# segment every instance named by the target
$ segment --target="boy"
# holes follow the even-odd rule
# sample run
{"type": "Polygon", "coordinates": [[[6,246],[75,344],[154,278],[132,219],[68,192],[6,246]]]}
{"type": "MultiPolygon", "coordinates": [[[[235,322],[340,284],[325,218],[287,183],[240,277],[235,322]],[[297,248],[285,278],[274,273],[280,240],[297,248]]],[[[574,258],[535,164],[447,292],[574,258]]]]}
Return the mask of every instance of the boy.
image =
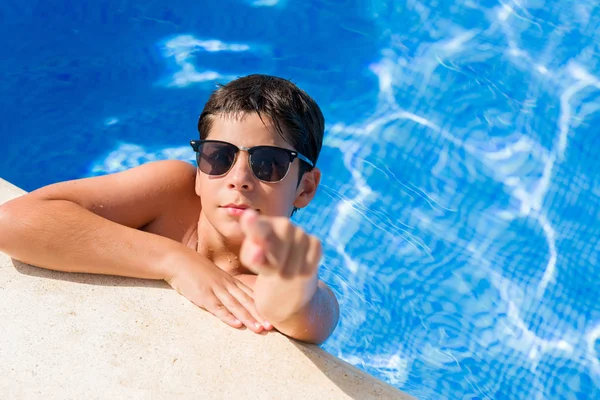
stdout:
{"type": "Polygon", "coordinates": [[[274,329],[301,341],[320,344],[331,334],[339,318],[338,304],[332,291],[317,278],[321,253],[320,241],[292,224],[288,218],[298,209],[307,206],[314,196],[320,180],[320,171],[315,166],[322,144],[324,120],[318,105],[303,91],[287,80],[263,75],[251,75],[233,81],[215,91],[208,100],[198,122],[200,140],[190,142],[197,156],[197,168],[186,162],[173,160],[154,162],[111,175],[63,182],[44,187],[0,206],[0,250],[13,258],[40,267],[63,271],[95,273],[164,280],[185,297],[232,327],[247,327],[257,333],[274,329]]]}

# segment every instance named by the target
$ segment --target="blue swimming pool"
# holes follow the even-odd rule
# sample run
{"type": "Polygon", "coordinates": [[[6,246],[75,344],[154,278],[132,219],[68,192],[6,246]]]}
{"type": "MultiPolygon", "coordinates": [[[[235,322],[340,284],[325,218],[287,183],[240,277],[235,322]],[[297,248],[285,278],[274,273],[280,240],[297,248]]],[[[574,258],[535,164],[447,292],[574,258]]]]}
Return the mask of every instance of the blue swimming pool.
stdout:
{"type": "Polygon", "coordinates": [[[1,137],[0,176],[29,191],[56,181],[108,173],[164,158],[194,159],[188,141],[196,136],[196,118],[214,85],[255,71],[290,78],[319,101],[327,120],[326,138],[319,164],[324,174],[321,190],[312,206],[296,214],[295,221],[324,240],[323,278],[335,289],[343,311],[340,324],[323,349],[421,399],[571,399],[600,398],[600,164],[595,154],[600,143],[600,7],[593,1],[523,1],[247,0],[152,2],[116,0],[101,2],[4,0],[0,5],[0,39],[4,56],[0,60],[1,137]]]}

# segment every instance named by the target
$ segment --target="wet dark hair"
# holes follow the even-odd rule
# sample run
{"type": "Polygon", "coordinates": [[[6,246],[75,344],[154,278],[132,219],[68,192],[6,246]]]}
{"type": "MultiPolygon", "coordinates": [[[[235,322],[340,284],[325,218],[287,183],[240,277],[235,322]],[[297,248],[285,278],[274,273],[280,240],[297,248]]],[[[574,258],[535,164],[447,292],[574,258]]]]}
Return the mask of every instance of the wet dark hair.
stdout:
{"type": "MultiPolygon", "coordinates": [[[[257,113],[262,120],[265,116],[271,122],[280,136],[297,151],[304,155],[316,165],[321,150],[324,132],[324,117],[317,103],[306,93],[289,80],[269,75],[254,74],[239,78],[219,87],[210,96],[198,120],[198,129],[201,141],[207,138],[215,116],[222,115],[234,118],[242,118],[249,113],[257,113]]],[[[307,163],[300,161],[298,184],[304,173],[312,169],[307,163]]],[[[294,206],[293,215],[297,209],[294,206]]]]}

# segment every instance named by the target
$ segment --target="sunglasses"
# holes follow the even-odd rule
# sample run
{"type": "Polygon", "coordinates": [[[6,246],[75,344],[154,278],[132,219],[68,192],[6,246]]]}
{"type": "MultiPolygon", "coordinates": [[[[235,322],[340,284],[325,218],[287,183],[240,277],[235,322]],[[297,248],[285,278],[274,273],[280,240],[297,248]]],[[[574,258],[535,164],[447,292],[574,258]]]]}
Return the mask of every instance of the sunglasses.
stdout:
{"type": "Polygon", "coordinates": [[[254,176],[261,181],[271,183],[278,182],[284,179],[287,175],[290,169],[291,163],[297,158],[305,162],[312,167],[314,166],[313,162],[303,155],[295,151],[283,148],[272,146],[241,147],[227,142],[214,140],[191,140],[190,144],[196,153],[196,158],[199,170],[210,176],[222,176],[228,173],[236,161],[237,155],[240,151],[247,151],[249,154],[249,164],[254,176]]]}

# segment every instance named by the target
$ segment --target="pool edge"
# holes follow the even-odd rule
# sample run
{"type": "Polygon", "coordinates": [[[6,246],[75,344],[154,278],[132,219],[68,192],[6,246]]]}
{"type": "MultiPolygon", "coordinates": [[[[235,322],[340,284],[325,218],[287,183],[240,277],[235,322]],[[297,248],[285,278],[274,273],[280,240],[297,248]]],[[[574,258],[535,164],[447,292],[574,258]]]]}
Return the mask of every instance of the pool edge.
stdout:
{"type": "MultiPolygon", "coordinates": [[[[150,395],[154,398],[182,397],[225,398],[380,399],[407,399],[411,397],[316,347],[293,341],[277,333],[257,335],[245,330],[232,329],[193,305],[161,282],[82,274],[68,274],[40,269],[19,263],[0,253],[0,315],[5,316],[0,328],[0,354],[5,362],[0,364],[0,391],[12,398],[27,398],[38,393],[50,398],[68,396],[105,397],[145,396],[150,395]]],[[[17,187],[0,178],[0,204],[26,193],[17,187]]]]}

